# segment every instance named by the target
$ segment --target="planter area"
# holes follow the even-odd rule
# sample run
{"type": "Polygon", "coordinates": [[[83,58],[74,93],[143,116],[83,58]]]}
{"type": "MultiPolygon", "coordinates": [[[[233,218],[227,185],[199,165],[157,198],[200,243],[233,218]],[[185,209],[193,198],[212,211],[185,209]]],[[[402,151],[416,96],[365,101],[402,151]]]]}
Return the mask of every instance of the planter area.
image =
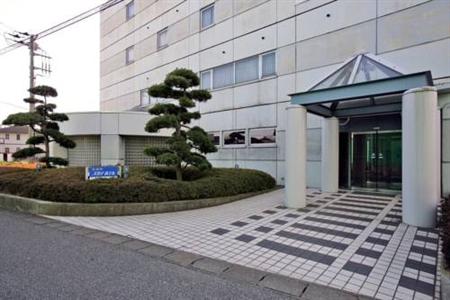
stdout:
{"type": "Polygon", "coordinates": [[[157,213],[193,209],[223,204],[259,194],[275,188],[275,180],[266,173],[254,170],[236,169],[215,169],[202,173],[193,169],[187,170],[183,175],[186,181],[178,181],[171,179],[174,175],[171,169],[163,168],[149,168],[138,167],[130,169],[130,176],[126,179],[105,179],[89,181],[84,180],[84,168],[47,169],[38,173],[32,170],[0,168],[0,208],[39,214],[62,216],[112,216],[157,213]]]}

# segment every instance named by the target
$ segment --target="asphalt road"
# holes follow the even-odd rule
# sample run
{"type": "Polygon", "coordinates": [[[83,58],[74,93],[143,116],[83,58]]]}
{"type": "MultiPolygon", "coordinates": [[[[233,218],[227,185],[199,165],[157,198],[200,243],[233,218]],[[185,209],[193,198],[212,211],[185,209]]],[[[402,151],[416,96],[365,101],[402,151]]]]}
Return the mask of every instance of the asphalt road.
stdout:
{"type": "Polygon", "coordinates": [[[66,233],[46,226],[39,226],[23,220],[28,216],[0,210],[0,299],[272,299],[293,299],[284,294],[252,285],[230,281],[226,279],[176,265],[129,250],[85,237],[66,233]]]}

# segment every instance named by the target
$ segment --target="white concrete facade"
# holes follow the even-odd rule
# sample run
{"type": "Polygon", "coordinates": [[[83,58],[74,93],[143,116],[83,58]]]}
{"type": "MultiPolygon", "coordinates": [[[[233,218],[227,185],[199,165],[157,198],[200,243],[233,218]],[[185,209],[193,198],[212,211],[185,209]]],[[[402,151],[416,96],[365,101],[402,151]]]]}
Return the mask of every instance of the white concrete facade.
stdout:
{"type": "MultiPolygon", "coordinates": [[[[254,168],[269,172],[281,184],[285,184],[286,164],[286,109],[290,100],[288,94],[305,91],[346,59],[358,53],[370,52],[399,66],[407,73],[430,70],[435,80],[443,83],[438,89],[438,102],[440,106],[450,102],[449,89],[445,87],[450,80],[450,2],[443,0],[363,0],[359,1],[345,0],[251,0],[174,0],[168,1],[134,0],[136,15],[127,21],[125,17],[125,6],[130,0],[103,12],[101,18],[101,111],[128,110],[141,104],[141,91],[163,80],[165,75],[176,67],[185,67],[199,73],[232,63],[257,56],[259,74],[256,79],[212,89],[213,100],[199,106],[202,117],[199,124],[207,130],[220,136],[219,151],[208,156],[214,166],[254,168]],[[252,144],[252,131],[263,128],[276,130],[276,143],[252,144]],[[269,76],[261,76],[262,55],[273,52],[276,58],[276,73],[269,76]],[[214,4],[214,23],[206,28],[200,28],[201,8],[214,4]],[[224,135],[231,130],[243,132],[246,138],[244,144],[225,146],[224,135]],[[157,34],[166,27],[168,46],[157,50],[157,34]],[[128,47],[134,47],[134,62],[126,64],[125,53],[128,47]]],[[[323,188],[323,143],[320,117],[307,114],[307,186],[323,188]]],[[[444,193],[450,193],[450,129],[450,107],[443,109],[443,129],[442,172],[444,193]]],[[[153,104],[157,99],[150,99],[153,104]]]]}
{"type": "Polygon", "coordinates": [[[80,113],[68,113],[69,120],[60,124],[60,128],[62,132],[70,137],[77,143],[77,147],[73,149],[65,149],[59,146],[55,143],[51,143],[51,151],[52,155],[62,157],[69,160],[69,165],[77,166],[96,165],[104,165],[127,164],[127,141],[130,137],[143,140],[139,154],[143,155],[145,144],[151,144],[153,139],[158,140],[166,137],[170,135],[170,131],[164,130],[158,133],[149,133],[144,130],[146,122],[152,117],[147,113],[141,112],[82,112],[80,113]]]}

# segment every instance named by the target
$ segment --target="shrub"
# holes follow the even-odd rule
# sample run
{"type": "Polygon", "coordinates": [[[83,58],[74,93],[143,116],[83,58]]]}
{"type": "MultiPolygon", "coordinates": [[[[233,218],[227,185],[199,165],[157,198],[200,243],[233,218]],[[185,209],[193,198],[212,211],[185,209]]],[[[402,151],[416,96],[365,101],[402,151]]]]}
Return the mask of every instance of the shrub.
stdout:
{"type": "Polygon", "coordinates": [[[179,181],[165,178],[175,178],[175,171],[167,168],[159,168],[131,167],[129,179],[121,179],[84,181],[84,168],[44,169],[39,174],[32,170],[0,169],[0,192],[8,193],[28,197],[57,202],[109,203],[132,202],[158,202],[208,198],[221,197],[265,190],[275,187],[275,180],[269,175],[261,171],[242,169],[213,169],[203,172],[193,169],[187,169],[183,176],[190,181],[179,181]]]}
{"type": "Polygon", "coordinates": [[[448,268],[450,268],[450,196],[442,202],[442,216],[440,224],[442,237],[442,250],[447,267],[448,268]]]}

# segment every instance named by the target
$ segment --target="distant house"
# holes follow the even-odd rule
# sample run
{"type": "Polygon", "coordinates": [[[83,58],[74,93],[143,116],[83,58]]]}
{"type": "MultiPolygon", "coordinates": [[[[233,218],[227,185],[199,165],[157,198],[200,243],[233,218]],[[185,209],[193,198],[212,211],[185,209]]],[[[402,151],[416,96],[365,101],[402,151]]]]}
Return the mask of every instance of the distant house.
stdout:
{"type": "Polygon", "coordinates": [[[28,127],[24,126],[12,126],[8,127],[4,127],[0,128],[0,161],[13,161],[12,154],[15,152],[20,150],[26,146],[26,141],[29,135],[28,131],[28,127]]]}

